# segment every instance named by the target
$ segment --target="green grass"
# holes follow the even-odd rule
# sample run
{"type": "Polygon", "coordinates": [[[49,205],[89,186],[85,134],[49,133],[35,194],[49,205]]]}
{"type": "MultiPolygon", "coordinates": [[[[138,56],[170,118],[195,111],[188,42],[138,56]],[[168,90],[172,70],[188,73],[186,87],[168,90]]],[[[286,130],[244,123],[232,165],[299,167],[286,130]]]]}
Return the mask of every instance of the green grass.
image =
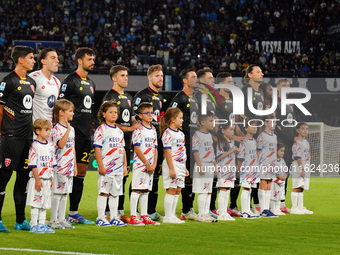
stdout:
{"type": "MultiPolygon", "coordinates": [[[[134,227],[130,226],[123,228],[112,227],[108,228],[102,228],[92,225],[78,225],[72,230],[57,230],[55,234],[36,234],[14,230],[15,215],[12,197],[13,184],[15,177],[14,174],[7,190],[3,213],[3,222],[10,230],[9,234],[0,233],[0,247],[22,248],[63,251],[94,253],[123,254],[254,254],[340,254],[340,178],[312,178],[311,183],[311,189],[305,192],[304,201],[307,208],[314,211],[314,215],[291,215],[281,216],[277,219],[269,219],[249,220],[237,219],[233,222],[204,223],[188,222],[180,225],[162,224],[158,226],[134,227]]],[[[97,173],[90,171],[85,180],[85,189],[80,208],[81,214],[94,221],[97,214],[96,206],[97,188],[97,173]]],[[[160,182],[158,211],[163,214],[163,199],[165,193],[160,182]]],[[[0,254],[38,254],[33,252],[6,251],[0,250],[0,254]]],[[[128,200],[125,200],[125,211],[129,212],[128,200]]],[[[179,215],[181,208],[181,202],[176,209],[179,215]]],[[[287,198],[287,204],[290,205],[290,192],[287,198]]],[[[26,208],[26,215],[29,219],[29,208],[26,208]]]]}

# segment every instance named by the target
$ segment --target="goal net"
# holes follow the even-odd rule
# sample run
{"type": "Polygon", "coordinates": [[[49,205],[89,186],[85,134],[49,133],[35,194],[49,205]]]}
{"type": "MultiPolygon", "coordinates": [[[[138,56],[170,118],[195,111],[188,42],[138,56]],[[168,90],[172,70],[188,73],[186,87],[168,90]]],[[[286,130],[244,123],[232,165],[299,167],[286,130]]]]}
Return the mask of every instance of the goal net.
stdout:
{"type": "Polygon", "coordinates": [[[307,138],[310,144],[311,154],[311,167],[310,171],[312,176],[331,177],[340,176],[339,172],[340,154],[340,127],[334,127],[326,125],[322,122],[308,122],[309,130],[309,134],[307,138]]]}

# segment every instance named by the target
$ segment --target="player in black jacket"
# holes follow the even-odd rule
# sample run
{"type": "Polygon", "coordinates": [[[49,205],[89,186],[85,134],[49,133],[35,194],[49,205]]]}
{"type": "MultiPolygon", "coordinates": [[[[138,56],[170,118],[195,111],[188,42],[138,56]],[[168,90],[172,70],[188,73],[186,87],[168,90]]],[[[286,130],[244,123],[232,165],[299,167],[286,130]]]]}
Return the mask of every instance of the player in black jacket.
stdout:
{"type": "MultiPolygon", "coordinates": [[[[183,90],[177,93],[171,102],[170,107],[177,107],[181,109],[183,113],[183,119],[182,130],[185,136],[185,144],[187,155],[186,167],[191,174],[193,173],[193,169],[194,163],[191,150],[191,141],[193,135],[197,129],[197,124],[198,104],[197,100],[193,95],[193,91],[197,84],[197,75],[193,69],[186,69],[182,70],[179,76],[183,84],[183,90]]],[[[195,196],[192,192],[192,176],[185,177],[185,188],[181,189],[182,199],[182,210],[181,219],[183,220],[187,219],[192,220],[196,220],[197,215],[194,211],[193,207],[193,203],[195,196]]]]}
{"type": "Polygon", "coordinates": [[[148,102],[153,105],[154,117],[153,121],[150,123],[156,128],[158,139],[158,163],[154,173],[153,188],[149,194],[148,203],[148,212],[149,216],[152,220],[157,221],[161,220],[162,218],[158,212],[156,212],[156,208],[158,196],[158,185],[159,177],[161,173],[161,169],[163,158],[163,145],[161,139],[160,140],[159,125],[160,117],[164,115],[163,104],[164,100],[161,94],[159,94],[159,89],[163,87],[163,73],[161,65],[154,65],[149,67],[147,74],[149,82],[149,86],[146,88],[138,92],[134,97],[133,108],[135,112],[139,105],[143,102],[148,102]]]}
{"type": "Polygon", "coordinates": [[[30,230],[30,225],[25,219],[26,191],[26,186],[29,178],[28,163],[28,154],[33,135],[32,128],[32,123],[33,109],[32,111],[34,93],[36,85],[35,81],[31,78],[26,76],[27,72],[33,70],[34,64],[34,51],[31,47],[23,46],[15,46],[12,51],[11,56],[16,65],[15,70],[4,77],[0,84],[0,134],[1,138],[0,151],[0,232],[10,232],[2,223],[1,213],[5,196],[5,189],[11,177],[13,171],[16,171],[16,179],[13,193],[16,212],[16,217],[15,230],[30,230]]]}
{"type": "Polygon", "coordinates": [[[75,53],[75,59],[78,65],[78,69],[74,72],[66,77],[61,86],[59,98],[64,98],[72,102],[75,108],[73,119],[71,123],[75,130],[75,145],[77,161],[77,168],[78,174],[73,179],[73,186],[72,193],[70,193],[70,209],[68,217],[68,220],[75,223],[88,224],[94,224],[94,222],[86,219],[78,213],[78,207],[82,196],[84,179],[91,154],[91,124],[93,119],[92,106],[94,103],[94,97],[95,85],[93,81],[87,77],[88,73],[93,70],[95,62],[94,61],[94,51],[89,48],[78,48],[75,53]]]}

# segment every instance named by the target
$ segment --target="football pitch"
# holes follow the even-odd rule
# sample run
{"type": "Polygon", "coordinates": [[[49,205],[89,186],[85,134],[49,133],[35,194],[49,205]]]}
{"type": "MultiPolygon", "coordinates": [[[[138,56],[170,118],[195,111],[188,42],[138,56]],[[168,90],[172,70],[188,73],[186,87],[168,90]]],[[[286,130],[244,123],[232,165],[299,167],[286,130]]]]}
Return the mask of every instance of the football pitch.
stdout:
{"type": "MultiPolygon", "coordinates": [[[[0,233],[0,254],[81,254],[85,253],[104,254],[340,254],[340,178],[311,178],[311,189],[305,192],[304,203],[307,208],[314,211],[314,215],[287,215],[272,219],[259,219],[249,220],[237,218],[232,222],[205,223],[188,221],[184,224],[162,224],[158,226],[147,226],[137,227],[129,226],[121,228],[115,227],[102,228],[94,225],[75,225],[76,229],[66,230],[56,230],[56,234],[37,234],[14,230],[15,214],[12,193],[15,176],[14,174],[7,190],[3,213],[3,222],[9,229],[11,233],[0,233]]],[[[87,218],[93,220],[97,217],[96,203],[97,195],[97,172],[89,171],[85,181],[85,185],[83,197],[79,211],[87,218]]],[[[160,179],[158,211],[164,215],[163,200],[165,193],[160,179]]],[[[129,206],[128,199],[125,199],[125,211],[129,213],[129,206]]],[[[26,219],[30,217],[30,208],[26,208],[26,219]]],[[[177,209],[178,217],[181,210],[181,202],[179,202],[177,209]]],[[[287,205],[290,206],[290,191],[287,198],[287,205]]],[[[197,212],[197,203],[194,208],[197,212]]]]}

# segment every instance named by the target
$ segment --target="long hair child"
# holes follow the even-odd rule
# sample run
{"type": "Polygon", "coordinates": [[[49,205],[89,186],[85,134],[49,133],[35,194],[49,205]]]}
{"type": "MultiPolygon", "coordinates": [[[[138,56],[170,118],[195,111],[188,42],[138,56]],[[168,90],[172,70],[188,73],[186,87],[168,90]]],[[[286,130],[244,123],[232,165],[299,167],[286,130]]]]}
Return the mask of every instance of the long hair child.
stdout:
{"type": "Polygon", "coordinates": [[[179,108],[175,107],[176,108],[170,108],[166,111],[165,115],[161,117],[160,124],[160,132],[164,148],[164,153],[165,157],[162,165],[163,185],[166,190],[166,194],[164,200],[164,204],[165,216],[163,220],[164,223],[185,223],[177,217],[175,212],[181,190],[185,185],[185,177],[190,174],[186,168],[186,158],[185,137],[183,132],[179,130],[183,122],[183,113],[179,108]]]}

